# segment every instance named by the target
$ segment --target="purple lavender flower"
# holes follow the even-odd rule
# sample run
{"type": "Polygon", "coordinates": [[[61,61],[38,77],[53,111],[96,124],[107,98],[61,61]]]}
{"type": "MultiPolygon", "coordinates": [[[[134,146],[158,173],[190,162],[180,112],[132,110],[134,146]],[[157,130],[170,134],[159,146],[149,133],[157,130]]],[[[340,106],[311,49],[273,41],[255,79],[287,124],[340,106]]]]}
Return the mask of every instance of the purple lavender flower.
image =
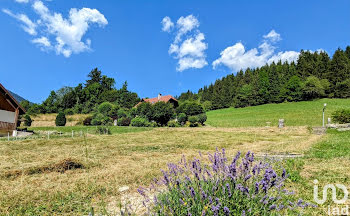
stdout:
{"type": "Polygon", "coordinates": [[[270,206],[269,209],[270,210],[274,210],[278,207],[274,204],[270,206]]]}
{"type": "Polygon", "coordinates": [[[225,206],[224,208],[224,212],[226,216],[229,216],[230,215],[230,211],[228,207],[225,206]]]}
{"type": "Polygon", "coordinates": [[[246,176],[244,180],[245,181],[247,181],[253,176],[249,174],[249,175],[246,176]]]}
{"type": "Polygon", "coordinates": [[[190,189],[192,198],[194,198],[196,194],[192,186],[190,189]]]}
{"type": "Polygon", "coordinates": [[[230,185],[227,183],[226,186],[228,193],[229,197],[231,197],[232,196],[231,189],[230,185]]]}

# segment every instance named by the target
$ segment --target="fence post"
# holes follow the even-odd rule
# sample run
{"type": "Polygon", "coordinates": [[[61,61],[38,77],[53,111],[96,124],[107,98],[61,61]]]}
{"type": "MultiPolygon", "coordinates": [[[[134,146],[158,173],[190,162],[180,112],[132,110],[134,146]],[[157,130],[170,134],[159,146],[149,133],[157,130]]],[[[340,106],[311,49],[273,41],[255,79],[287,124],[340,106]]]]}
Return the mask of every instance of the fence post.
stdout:
{"type": "Polygon", "coordinates": [[[49,141],[50,138],[50,132],[48,130],[47,135],[49,141]]]}
{"type": "Polygon", "coordinates": [[[10,141],[9,131],[8,134],[8,141],[10,141]]]}
{"type": "Polygon", "coordinates": [[[72,129],[72,139],[74,136],[74,131],[72,129]]]}

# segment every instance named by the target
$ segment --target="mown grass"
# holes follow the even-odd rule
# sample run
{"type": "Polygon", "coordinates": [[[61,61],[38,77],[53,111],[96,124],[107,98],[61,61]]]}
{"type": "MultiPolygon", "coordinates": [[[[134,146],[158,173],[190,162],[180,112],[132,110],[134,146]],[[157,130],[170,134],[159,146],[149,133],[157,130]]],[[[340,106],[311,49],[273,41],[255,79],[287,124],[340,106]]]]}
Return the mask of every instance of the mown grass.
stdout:
{"type": "Polygon", "coordinates": [[[275,128],[247,128],[243,129],[217,128],[158,128],[148,131],[128,133],[118,133],[108,136],[95,136],[83,137],[46,140],[23,140],[15,142],[0,142],[0,193],[0,215],[85,215],[93,210],[97,212],[105,213],[118,210],[117,204],[111,206],[110,203],[118,203],[120,196],[119,187],[126,185],[131,188],[131,192],[141,185],[148,185],[154,177],[160,176],[159,170],[166,167],[167,162],[178,162],[183,154],[189,157],[197,156],[199,150],[204,154],[215,151],[216,147],[227,149],[227,154],[232,156],[239,150],[243,152],[251,150],[262,155],[268,152],[286,153],[292,150],[296,153],[301,153],[310,148],[312,144],[318,140],[318,136],[310,134],[306,127],[288,128],[282,130],[275,128]],[[68,170],[64,172],[49,171],[45,172],[26,172],[30,170],[37,170],[43,167],[50,167],[68,158],[81,163],[84,168],[80,169],[68,170]],[[9,177],[6,173],[16,173],[20,171],[21,175],[9,177]]]}
{"type": "Polygon", "coordinates": [[[270,104],[252,107],[242,108],[229,108],[207,112],[208,119],[206,123],[208,125],[216,127],[253,127],[266,126],[268,121],[273,126],[278,126],[278,119],[285,119],[285,124],[289,126],[322,126],[322,110],[325,102],[327,105],[325,116],[326,122],[328,117],[331,117],[332,113],[338,109],[343,108],[350,108],[350,99],[319,99],[321,100],[288,103],[274,104],[270,104]]]}
{"type": "MultiPolygon", "coordinates": [[[[38,131],[55,131],[65,133],[71,133],[72,131],[77,132],[92,133],[96,131],[98,126],[68,126],[64,127],[31,127],[27,129],[35,132],[38,131]]],[[[110,126],[108,128],[112,134],[128,133],[133,132],[139,132],[152,130],[154,128],[132,127],[119,127],[110,126]]]]}

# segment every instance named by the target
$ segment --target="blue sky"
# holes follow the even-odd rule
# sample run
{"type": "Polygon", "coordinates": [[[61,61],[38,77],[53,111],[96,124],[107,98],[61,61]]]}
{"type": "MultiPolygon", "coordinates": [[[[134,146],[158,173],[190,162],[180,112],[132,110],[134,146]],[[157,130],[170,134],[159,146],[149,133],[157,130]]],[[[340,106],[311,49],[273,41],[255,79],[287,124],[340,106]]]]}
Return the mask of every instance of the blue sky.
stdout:
{"type": "Polygon", "coordinates": [[[0,24],[3,30],[0,35],[1,46],[0,59],[0,81],[5,87],[34,102],[41,102],[48,96],[51,90],[56,90],[64,86],[74,86],[86,80],[86,75],[96,66],[105,74],[116,79],[118,88],[127,79],[130,90],[138,93],[140,97],[155,97],[158,93],[176,95],[189,89],[195,91],[228,74],[236,72],[238,68],[255,67],[280,58],[291,61],[297,58],[298,52],[302,49],[315,51],[321,49],[331,54],[339,47],[344,48],[350,44],[350,1],[346,0],[329,1],[323,0],[303,0],[284,1],[274,0],[260,1],[227,0],[215,1],[204,0],[192,1],[187,0],[165,1],[153,0],[143,1],[77,0],[73,1],[51,0],[0,0],[0,24]],[[61,14],[61,20],[53,15],[61,14]]]}

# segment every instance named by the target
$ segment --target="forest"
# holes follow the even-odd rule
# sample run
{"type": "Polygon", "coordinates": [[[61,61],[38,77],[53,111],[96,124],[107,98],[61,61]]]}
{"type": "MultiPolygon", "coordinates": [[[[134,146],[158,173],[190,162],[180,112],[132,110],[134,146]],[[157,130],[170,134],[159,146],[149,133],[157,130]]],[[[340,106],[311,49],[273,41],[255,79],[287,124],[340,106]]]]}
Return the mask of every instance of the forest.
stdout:
{"type": "Polygon", "coordinates": [[[348,46],[345,51],[339,48],[335,52],[331,59],[325,51],[316,52],[306,51],[302,50],[297,62],[279,62],[264,66],[260,68],[242,70],[235,74],[231,74],[218,80],[214,83],[199,89],[198,93],[194,93],[190,91],[181,94],[178,98],[180,101],[191,100],[198,100],[203,104],[206,110],[212,110],[230,107],[244,107],[272,103],[276,103],[298,101],[304,101],[322,98],[350,98],[350,47],[348,46]]]}

